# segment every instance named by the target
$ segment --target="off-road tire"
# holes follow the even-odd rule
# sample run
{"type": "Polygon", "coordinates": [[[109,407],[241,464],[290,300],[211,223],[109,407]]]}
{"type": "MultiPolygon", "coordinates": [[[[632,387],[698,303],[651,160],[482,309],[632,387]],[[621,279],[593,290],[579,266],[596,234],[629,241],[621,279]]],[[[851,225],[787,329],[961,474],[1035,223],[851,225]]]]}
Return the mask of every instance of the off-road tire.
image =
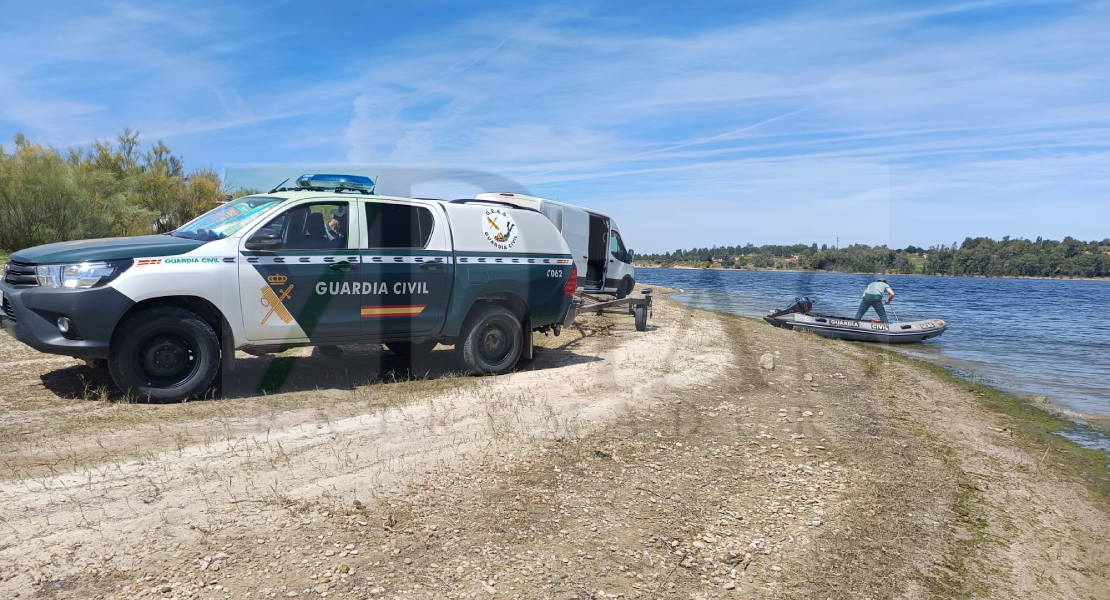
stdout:
{"type": "Polygon", "coordinates": [[[468,318],[456,343],[456,352],[459,363],[469,372],[476,374],[503,374],[509,372],[518,362],[522,354],[524,342],[521,323],[513,312],[501,306],[495,305],[487,305],[478,309],[468,318]]]}
{"type": "Polygon", "coordinates": [[[385,343],[385,347],[391,352],[399,356],[406,357],[416,357],[425,356],[431,353],[438,344],[438,340],[426,340],[418,343],[414,343],[410,341],[397,341],[385,343]]]}
{"type": "Polygon", "coordinates": [[[179,401],[203,394],[212,384],[220,368],[220,343],[213,328],[197,314],[184,309],[172,307],[156,307],[141,312],[120,325],[110,347],[109,370],[113,380],[121,391],[153,400],[166,402],[179,401]]]}

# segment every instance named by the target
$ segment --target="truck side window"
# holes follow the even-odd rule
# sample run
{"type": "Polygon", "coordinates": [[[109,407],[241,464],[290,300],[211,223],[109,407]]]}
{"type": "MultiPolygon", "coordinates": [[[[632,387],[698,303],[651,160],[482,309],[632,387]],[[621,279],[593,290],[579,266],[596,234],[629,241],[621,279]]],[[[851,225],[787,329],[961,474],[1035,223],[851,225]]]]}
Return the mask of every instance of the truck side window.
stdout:
{"type": "Polygon", "coordinates": [[[330,202],[302,205],[294,208],[272,219],[265,227],[279,232],[283,238],[282,250],[292,250],[342,248],[348,248],[347,236],[349,203],[345,202],[330,202]]]}
{"type": "Polygon", "coordinates": [[[366,202],[368,241],[368,248],[424,248],[428,243],[434,224],[434,217],[428,208],[409,205],[366,202]]]}
{"type": "Polygon", "coordinates": [[[629,262],[627,259],[627,254],[624,246],[619,234],[616,230],[611,231],[610,246],[611,252],[614,257],[623,262],[629,262]]]}

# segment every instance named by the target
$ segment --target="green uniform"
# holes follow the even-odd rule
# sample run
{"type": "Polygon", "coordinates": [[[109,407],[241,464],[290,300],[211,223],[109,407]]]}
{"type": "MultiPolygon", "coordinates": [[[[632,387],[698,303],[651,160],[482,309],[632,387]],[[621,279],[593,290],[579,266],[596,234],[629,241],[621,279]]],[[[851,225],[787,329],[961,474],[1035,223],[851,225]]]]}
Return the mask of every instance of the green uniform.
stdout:
{"type": "Polygon", "coordinates": [[[883,296],[891,287],[885,283],[880,281],[876,281],[869,284],[855,316],[855,320],[860,320],[869,308],[873,308],[880,318],[883,323],[890,323],[883,305],[883,296]]]}

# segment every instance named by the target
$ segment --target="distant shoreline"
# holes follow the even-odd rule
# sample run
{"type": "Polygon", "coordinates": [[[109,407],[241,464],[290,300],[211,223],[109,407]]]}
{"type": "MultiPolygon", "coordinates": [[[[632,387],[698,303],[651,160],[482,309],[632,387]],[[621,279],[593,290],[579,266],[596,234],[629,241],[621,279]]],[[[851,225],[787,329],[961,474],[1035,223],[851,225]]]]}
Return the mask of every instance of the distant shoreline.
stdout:
{"type": "Polygon", "coordinates": [[[636,269],[661,269],[702,270],[721,271],[799,273],[822,274],[880,275],[891,277],[930,277],[953,278],[988,279],[1042,280],[1053,281],[1080,281],[1101,282],[1110,281],[1110,277],[1055,277],[1019,276],[962,275],[880,273],[874,272],[855,272],[827,271],[811,269],[785,269],[763,268],[749,268],[737,269],[714,267],[707,268],[684,265],[677,265],[669,267],[663,267],[657,264],[653,265],[645,265],[635,264],[636,269]]]}

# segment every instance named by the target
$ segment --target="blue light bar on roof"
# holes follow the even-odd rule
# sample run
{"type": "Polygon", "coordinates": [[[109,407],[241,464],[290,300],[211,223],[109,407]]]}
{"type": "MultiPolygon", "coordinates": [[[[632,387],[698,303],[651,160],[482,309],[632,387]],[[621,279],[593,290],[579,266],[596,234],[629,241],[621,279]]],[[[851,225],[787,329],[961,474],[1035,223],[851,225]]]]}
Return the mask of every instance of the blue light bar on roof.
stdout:
{"type": "Polygon", "coordinates": [[[297,187],[329,189],[346,189],[364,191],[372,194],[376,183],[370,178],[365,176],[330,174],[306,174],[297,179],[297,187]]]}

